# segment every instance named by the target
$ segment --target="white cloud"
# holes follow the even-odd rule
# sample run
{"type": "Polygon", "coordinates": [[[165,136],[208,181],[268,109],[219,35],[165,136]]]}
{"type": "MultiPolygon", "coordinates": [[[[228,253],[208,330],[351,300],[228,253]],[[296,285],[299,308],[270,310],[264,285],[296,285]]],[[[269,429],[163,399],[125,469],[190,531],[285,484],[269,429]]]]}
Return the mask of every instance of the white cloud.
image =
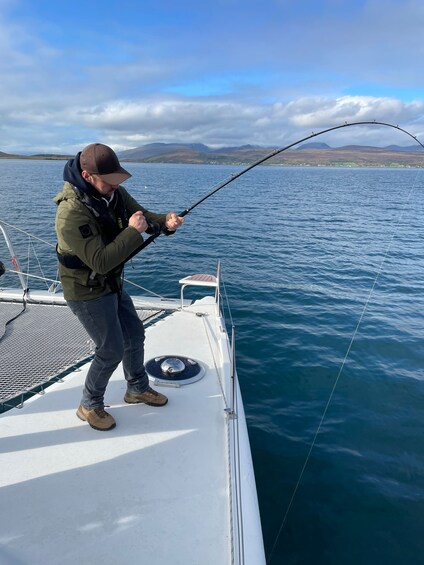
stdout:
{"type": "MultiPolygon", "coordinates": [[[[27,148],[32,146],[38,150],[53,151],[60,149],[74,152],[86,143],[98,140],[122,149],[153,142],[200,142],[213,146],[252,144],[271,146],[283,146],[311,133],[347,122],[366,121],[382,121],[401,126],[420,138],[424,138],[424,101],[406,103],[395,99],[351,96],[341,98],[305,97],[285,103],[263,104],[251,104],[228,100],[216,100],[169,98],[161,100],[116,101],[92,106],[73,106],[45,108],[34,114],[30,107],[21,107],[16,111],[9,114],[7,120],[3,122],[3,138],[9,127],[16,149],[5,144],[0,150],[9,151],[18,150],[20,142],[27,148]],[[64,140],[58,145],[57,139],[64,140]]],[[[331,145],[365,142],[372,145],[405,144],[411,143],[394,130],[383,134],[377,127],[364,128],[335,133],[326,141],[331,145]]]]}
{"type": "Polygon", "coordinates": [[[289,104],[287,109],[291,116],[291,122],[300,127],[322,127],[326,124],[332,125],[336,122],[372,120],[397,122],[402,121],[409,121],[422,117],[424,110],[424,102],[416,103],[405,103],[399,100],[391,98],[386,98],[351,96],[345,96],[334,100],[321,98],[301,99],[289,104]]]}

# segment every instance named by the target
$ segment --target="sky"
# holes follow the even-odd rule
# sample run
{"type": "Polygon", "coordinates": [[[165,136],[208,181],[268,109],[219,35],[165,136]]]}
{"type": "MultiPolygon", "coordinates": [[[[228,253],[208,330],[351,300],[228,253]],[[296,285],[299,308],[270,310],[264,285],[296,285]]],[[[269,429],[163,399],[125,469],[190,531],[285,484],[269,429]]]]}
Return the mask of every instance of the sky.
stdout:
{"type": "MultiPolygon", "coordinates": [[[[424,41],[424,0],[98,0],[94,1],[0,0],[0,151],[11,153],[75,153],[91,142],[104,142],[118,151],[156,142],[203,143],[212,147],[251,145],[282,147],[314,132],[347,122],[375,120],[399,125],[424,142],[424,41]]],[[[359,144],[382,146],[415,144],[411,138],[392,128],[354,126],[315,139],[332,145],[359,144]]]]}

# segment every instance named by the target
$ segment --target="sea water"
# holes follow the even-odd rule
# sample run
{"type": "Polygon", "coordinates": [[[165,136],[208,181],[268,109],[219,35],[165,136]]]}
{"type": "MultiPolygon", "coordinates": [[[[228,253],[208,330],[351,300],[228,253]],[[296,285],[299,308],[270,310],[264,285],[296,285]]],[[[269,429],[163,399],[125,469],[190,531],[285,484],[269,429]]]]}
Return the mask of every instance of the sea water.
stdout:
{"type": "MultiPolygon", "coordinates": [[[[424,348],[424,197],[424,170],[257,167],[217,193],[188,214],[183,228],[173,237],[161,237],[126,267],[126,278],[163,296],[178,296],[178,278],[195,272],[214,272],[219,258],[236,329],[237,367],[247,418],[267,557],[270,564],[333,565],[416,565],[424,561],[424,442],[423,438],[424,348]]],[[[54,196],[62,188],[63,161],[0,160],[0,218],[54,243],[54,196]]],[[[140,203],[152,211],[185,210],[241,167],[190,165],[126,164],[133,175],[125,185],[140,203]]],[[[54,277],[56,267],[51,259],[51,270],[44,275],[54,277]]],[[[22,249],[27,243],[24,237],[18,243],[22,249]]]]}

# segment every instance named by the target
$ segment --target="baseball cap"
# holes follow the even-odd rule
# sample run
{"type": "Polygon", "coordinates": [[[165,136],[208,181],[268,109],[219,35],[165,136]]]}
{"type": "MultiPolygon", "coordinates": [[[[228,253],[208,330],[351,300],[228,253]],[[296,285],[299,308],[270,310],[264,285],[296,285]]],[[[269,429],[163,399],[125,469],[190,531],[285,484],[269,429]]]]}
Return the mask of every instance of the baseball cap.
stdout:
{"type": "Polygon", "coordinates": [[[80,163],[81,169],[96,175],[109,184],[114,185],[119,185],[132,176],[120,164],[117,155],[109,146],[98,143],[94,143],[85,147],[80,154],[80,163]]]}

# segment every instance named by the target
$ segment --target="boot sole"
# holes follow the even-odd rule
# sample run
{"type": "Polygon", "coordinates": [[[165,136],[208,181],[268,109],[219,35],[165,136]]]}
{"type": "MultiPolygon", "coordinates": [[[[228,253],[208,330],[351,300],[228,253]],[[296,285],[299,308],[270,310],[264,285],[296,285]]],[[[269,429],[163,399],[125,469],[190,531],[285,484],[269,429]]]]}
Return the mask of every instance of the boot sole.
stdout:
{"type": "Polygon", "coordinates": [[[96,426],[91,423],[81,414],[77,410],[76,414],[79,419],[89,424],[89,426],[98,431],[108,431],[116,427],[116,422],[113,423],[110,427],[106,428],[101,428],[96,426]]]}

